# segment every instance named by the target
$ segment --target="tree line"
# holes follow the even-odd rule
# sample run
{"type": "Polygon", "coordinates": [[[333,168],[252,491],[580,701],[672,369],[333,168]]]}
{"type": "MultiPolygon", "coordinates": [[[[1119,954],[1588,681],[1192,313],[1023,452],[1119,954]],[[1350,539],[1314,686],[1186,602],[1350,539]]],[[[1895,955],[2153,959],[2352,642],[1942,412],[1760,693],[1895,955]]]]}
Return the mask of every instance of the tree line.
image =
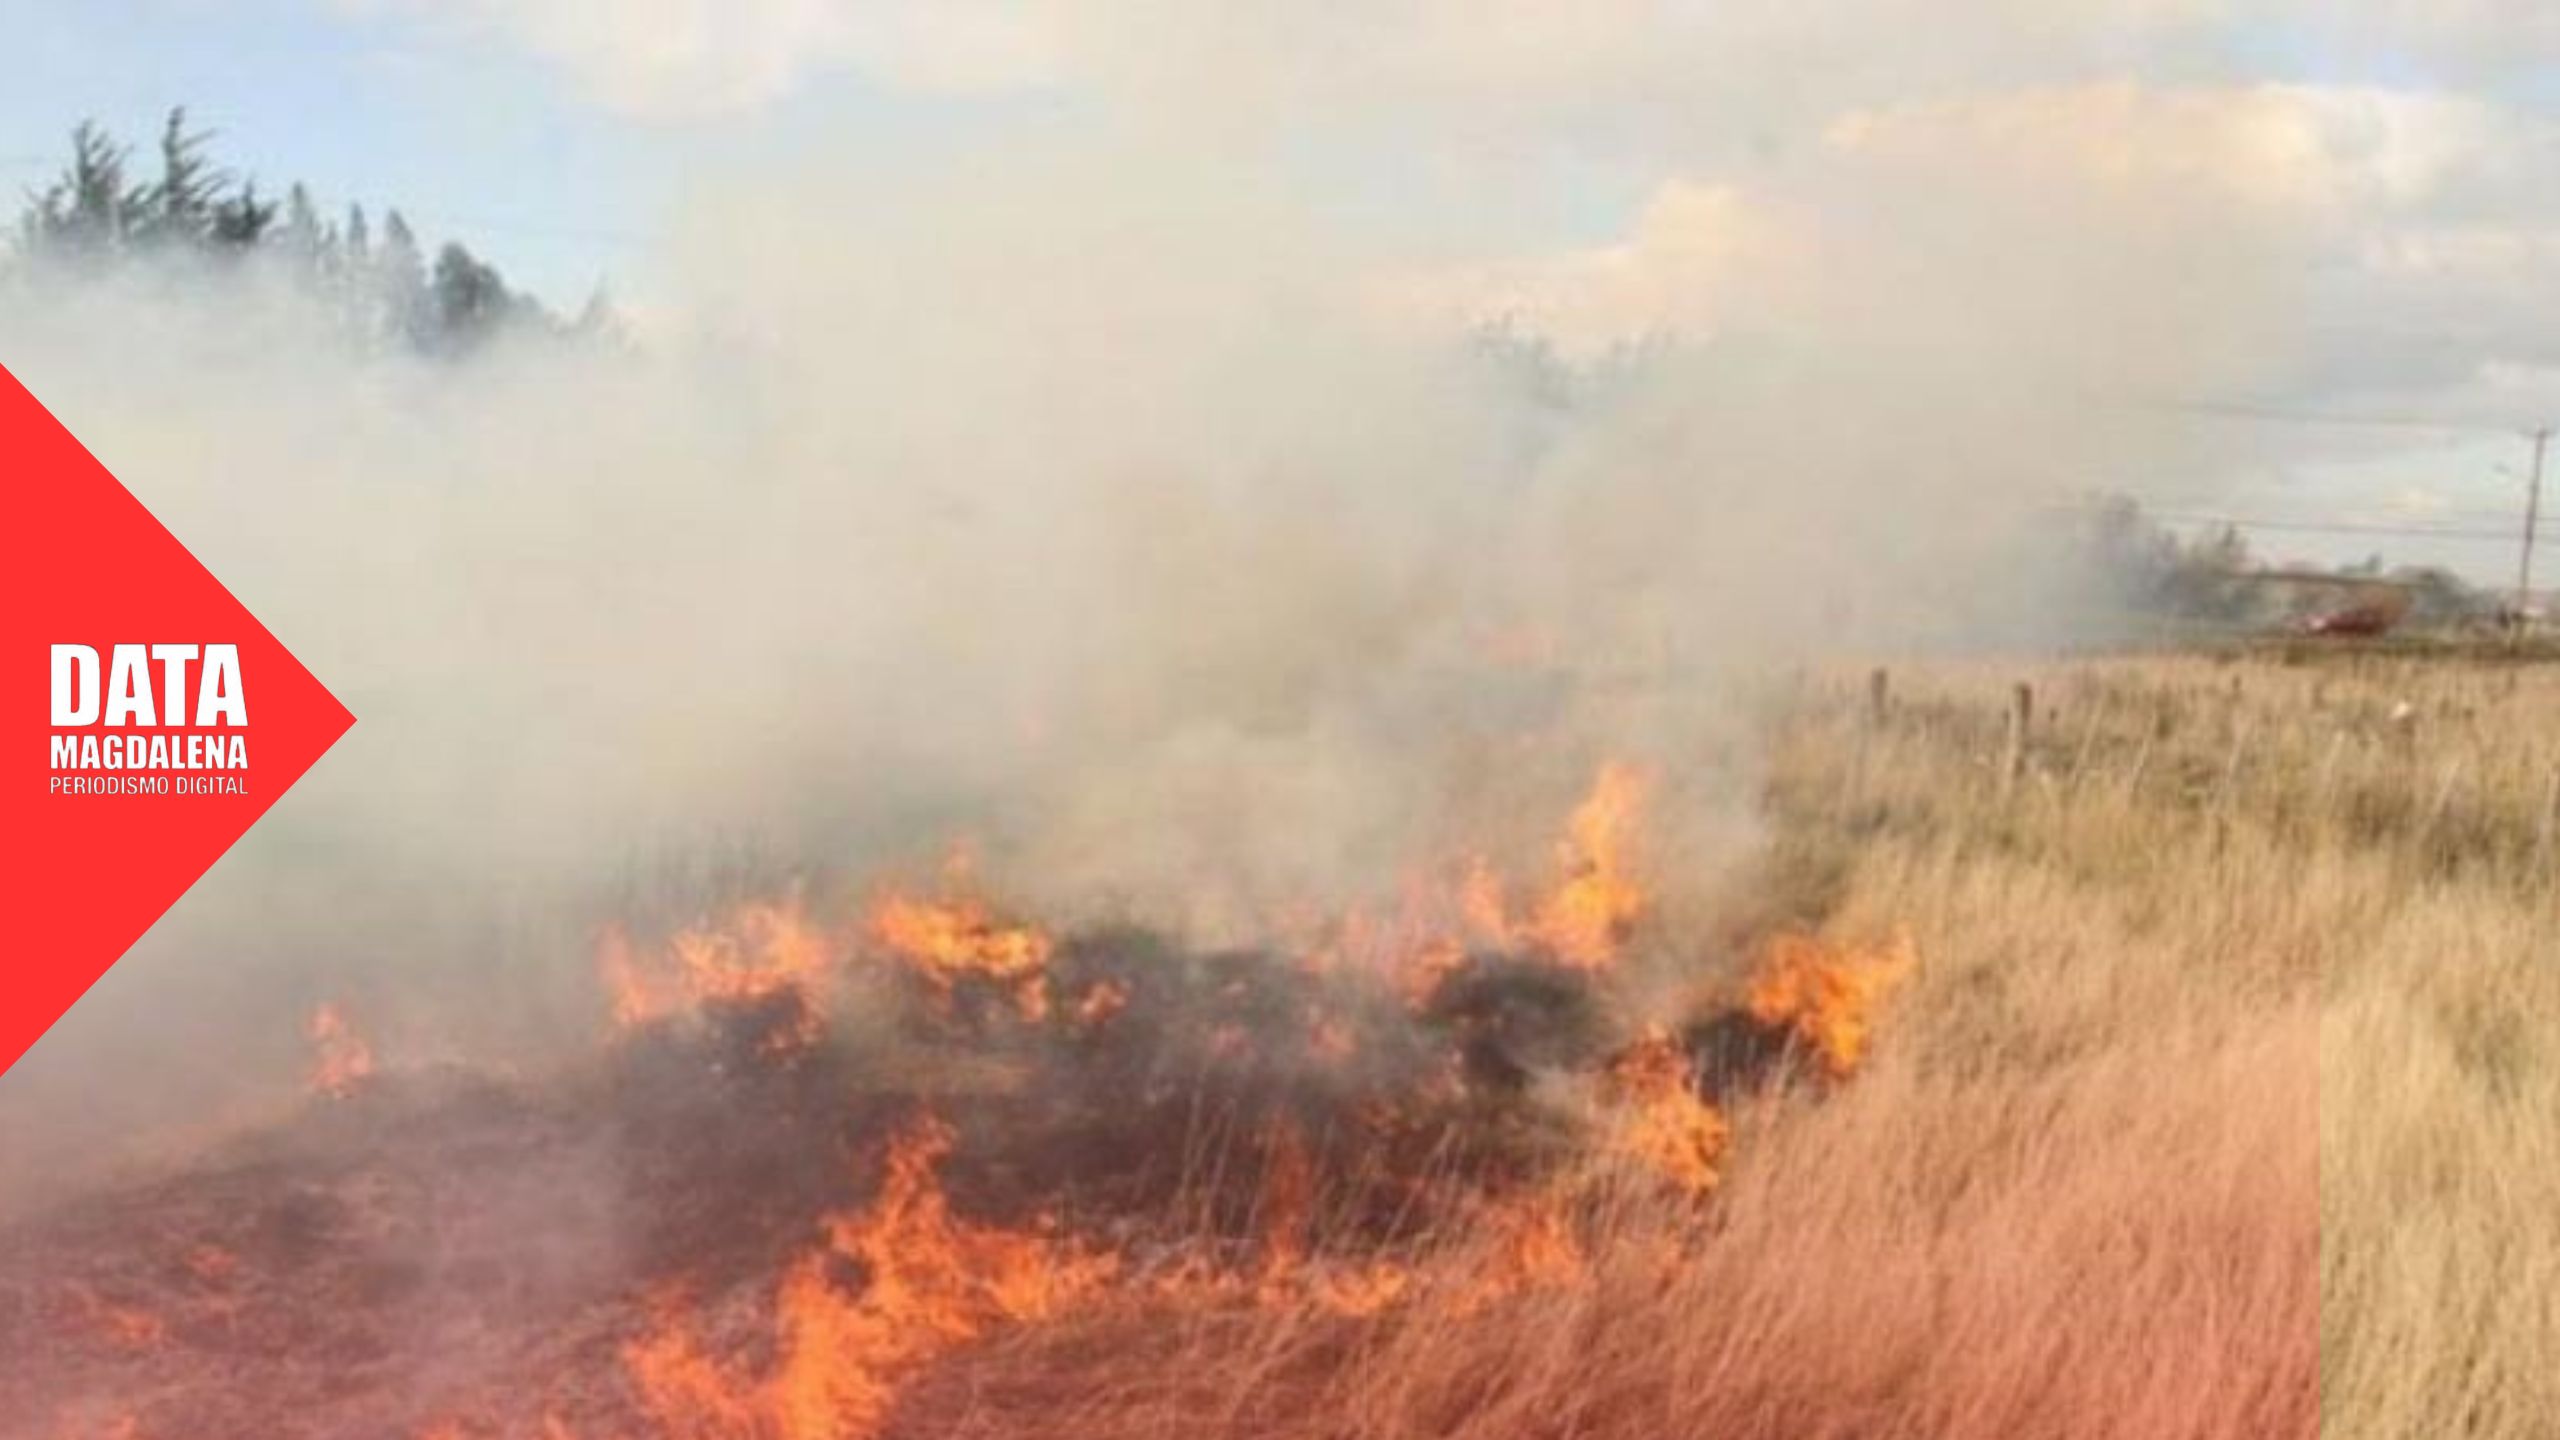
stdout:
{"type": "Polygon", "coordinates": [[[2268,581],[2291,574],[2384,582],[2409,592],[2409,623],[2424,626],[2457,626],[2497,622],[2504,614],[2504,597],[2470,584],[2442,566],[2389,565],[2381,555],[2325,572],[2272,565],[2254,551],[2238,526],[2225,524],[2182,536],[2152,516],[2131,496],[2107,493],[2077,517],[2067,543],[2079,569],[2104,591],[2103,598],[2129,612],[2218,625],[2270,627],[2298,617],[2304,593],[2268,581]]]}
{"type": "Polygon", "coordinates": [[[189,280],[230,273],[272,276],[317,306],[330,323],[358,345],[442,357],[463,356],[503,336],[577,338],[609,329],[611,316],[600,295],[574,320],[563,320],[457,241],[446,241],[429,256],[400,210],[385,210],[377,226],[361,205],[349,205],[342,217],[325,216],[299,182],[274,199],[212,157],[210,132],[190,129],[183,107],[170,111],[157,142],[155,166],[137,165],[131,148],[88,120],[72,130],[69,158],[54,180],[26,196],[2,270],[13,279],[41,283],[120,276],[189,280]]]}

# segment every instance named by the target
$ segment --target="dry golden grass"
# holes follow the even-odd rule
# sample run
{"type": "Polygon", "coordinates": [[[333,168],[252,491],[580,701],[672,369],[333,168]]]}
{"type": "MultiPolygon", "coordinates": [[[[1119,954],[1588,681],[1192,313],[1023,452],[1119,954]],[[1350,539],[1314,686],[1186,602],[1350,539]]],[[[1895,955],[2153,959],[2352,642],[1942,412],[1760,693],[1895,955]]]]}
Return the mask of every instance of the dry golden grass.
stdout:
{"type": "MultiPolygon", "coordinates": [[[[2158,1135],[2161,1179],[2129,1184],[2122,1224],[2160,1240],[2151,1212],[2193,1159],[2261,1135],[2263,1178],[2298,1164],[2305,1135],[2318,1134],[2320,1433],[2337,1438],[2548,1435],[2560,1402],[2560,971],[2560,669],[2457,660],[2383,660],[2344,655],[2289,663],[2192,659],[2085,664],[2036,677],[2042,716],[2012,794],[2001,797],[1998,692],[2009,672],[1931,676],[1867,748],[1864,781],[1830,792],[1827,826],[1868,835],[1848,900],[1851,912],[1922,915],[1940,964],[1912,1008],[1909,1047],[2044,1046],[2061,1074],[2160,1052],[2165,1030],[2197,1036],[2202,1048],[2150,1076],[2164,1102],[2202,1102],[2184,1125],[2158,1135]],[[2249,1051],[2252,1035],[2296,1058],[2242,1085],[2213,1069],[2249,1051]],[[1960,750],[1985,770],[1962,796],[1945,789],[1945,757],[1960,750]]],[[[1835,720],[1833,735],[1799,737],[1792,772],[1811,809],[1850,738],[1835,720]]],[[[2088,1165],[2132,1163],[2134,1150],[2089,1134],[2088,1165]]],[[[2275,1337],[2242,1333],[2232,1343],[2254,1349],[2275,1337]]],[[[2258,1244],[2301,1244],[2271,1228],[2258,1244]]]]}
{"type": "Polygon", "coordinates": [[[1427,1263],[1423,1298],[1364,1321],[1302,1311],[1104,1313],[1000,1340],[916,1387],[894,1433],[1153,1440],[1182,1436],[1521,1437],[2520,1437],[2548,1434],[2560,1403],[2560,970],[2554,776],[2560,776],[2560,669],[2334,656],[2311,660],[2174,658],[1931,667],[1899,674],[1880,714],[1859,674],[1804,681],[1772,713],[1770,860],[1747,889],[1757,906],[1857,936],[1908,927],[1925,959],[1867,1072],[1833,1095],[1785,1097],[1742,1119],[1733,1167],[1705,1222],[1598,1180],[1578,1203],[1595,1258],[1589,1279],[1477,1304],[1467,1277],[1487,1260],[1464,1244],[1427,1263]],[[2005,719],[2015,681],[2031,680],[2039,712],[2013,759],[2005,719]]]}
{"type": "MultiPolygon", "coordinates": [[[[1827,930],[1844,951],[1905,934],[1920,957],[1883,1012],[1868,1061],[1843,1084],[1808,1066],[1793,1086],[1737,1101],[1721,1179],[1710,1198],[1677,1193],[1632,1158],[1528,1170],[1517,1191],[1473,1176],[1410,1227],[1364,1227],[1319,1174],[1275,1200],[1268,1149],[1223,1152],[1214,1136],[1162,1138],[1218,1179],[1165,1178],[1168,1193],[1202,1197],[1198,1233],[1169,1228],[1088,1227],[1119,1268],[1051,1305],[938,1312],[920,1304],[887,1348],[916,1362],[884,1368],[870,1304],[915,1291],[830,1241],[825,1265],[793,1270],[826,1324],[780,1325],[768,1260],[802,1253],[811,1214],[836,1212],[839,1140],[878,1136],[916,1090],[915,1055],[858,1030],[806,1067],[750,1066],[706,1082],[695,1051],[668,1034],[625,1052],[581,1095],[614,1096],[648,1163],[630,1181],[665,1217],[667,1264],[708,1302],[634,1392],[632,1291],[599,1275],[591,1298],[484,1310],[481,1353],[397,1384],[307,1366],[320,1406],[355,1397],[298,1433],[674,1440],[2529,1440],[2560,1417],[2560,667],[2340,652],[2284,657],[1941,663],[1895,673],[1887,704],[1866,674],[1811,676],[1770,696],[1760,780],[1766,843],[1741,874],[1651,875],[1664,905],[1611,996],[1662,997],[1665,1020],[1728,1006],[1753,935],[1790,923],[1827,930]],[[814,1398],[751,1406],[729,1380],[795,1376],[816,1361],[814,1398]],[[2011,730],[2013,686],[2032,684],[2035,716],[2011,730]]],[[[578,1153],[587,1106],[508,1101],[323,1112],[340,1127],[390,1128],[403,1169],[376,1157],[348,1176],[428,1176],[372,1190],[424,1196],[417,1213],[476,1211],[487,1160],[548,1194],[537,1157],[578,1153]]],[[[199,1314],[244,1292],[171,1281],[204,1305],[173,1311],[177,1359],[218,1365],[338,1353],[254,1328],[295,1318],[352,1334],[391,1332],[361,1299],[388,1273],[364,1244],[249,1247],[251,1349],[199,1314]]],[[[37,1436],[263,1434],[163,1395],[138,1428],[11,1429],[37,1436]]],[[[119,1334],[76,1351],[128,1408],[152,1395],[131,1378],[158,1372],[119,1334]]],[[[268,1173],[256,1163],[208,1171],[223,1187],[158,1192],[248,1215],[268,1173]]],[[[95,1255],[145,1258],[66,1271],[132,1279],[149,1254],[104,1214],[95,1255]]],[[[212,1392],[237,1403],[276,1404],[290,1366],[212,1392]]],[[[1628,1122],[1557,1079],[1537,1096],[1580,1117],[1628,1122]]],[[[1006,1089],[1002,1066],[926,1088],[1006,1089]]],[[[967,1265],[916,1276],[974,1296],[967,1265]]],[[[98,1304],[71,1308],[84,1325],[117,1319],[98,1304]]],[[[979,1190],[1003,1190],[1009,1169],[985,1169],[979,1190]]]]}
{"type": "MultiPolygon", "coordinates": [[[[2080,664],[2033,678],[2047,707],[2005,799],[1996,715],[2009,671],[1929,676],[1866,748],[1863,779],[1818,796],[1856,739],[1836,717],[1829,735],[1799,735],[1781,772],[1834,832],[1864,832],[1849,912],[1920,917],[1940,965],[1918,994],[1903,1042],[1913,1050],[2043,1048],[2060,1075],[2167,1058],[2149,1077],[2163,1103],[2197,1106],[2184,1123],[2154,1135],[2163,1175],[2127,1187],[2123,1225],[2163,1242],[2151,1207],[2170,1200],[2185,1165],[2258,1135],[2262,1181],[2299,1164],[2305,1135],[2318,1134],[2320,1433],[2336,1438],[2548,1435],[2560,1403],[2560,969],[2560,669],[2479,661],[2342,656],[2278,660],[2177,659],[2080,664]],[[2290,1057],[2244,1084],[2216,1068],[2250,1052],[2252,1038],[2290,1057]],[[1951,786],[1946,761],[1958,752],[1982,769],[1979,784],[1951,786]],[[2199,1043],[2182,1063],[2170,1048],[2181,1032],[2199,1043]]],[[[2089,1133],[2084,1163],[2099,1171],[2137,1161],[2127,1144],[2089,1133]]],[[[2266,1247],[2299,1245],[2277,1227],[2257,1236],[2266,1247]]],[[[2252,1350],[2277,1338],[2242,1332],[2231,1343],[2252,1350]]]]}

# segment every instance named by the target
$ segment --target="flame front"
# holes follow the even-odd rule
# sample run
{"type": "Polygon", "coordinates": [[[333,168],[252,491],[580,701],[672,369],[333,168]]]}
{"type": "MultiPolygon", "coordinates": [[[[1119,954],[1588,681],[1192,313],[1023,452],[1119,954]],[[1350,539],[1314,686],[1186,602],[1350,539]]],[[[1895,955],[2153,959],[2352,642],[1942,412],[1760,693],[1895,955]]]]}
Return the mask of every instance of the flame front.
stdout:
{"type": "Polygon", "coordinates": [[[931,903],[892,892],[873,906],[868,925],[873,939],[924,978],[947,1010],[961,984],[972,980],[988,984],[1010,997],[1019,1016],[1029,1024],[1046,1020],[1050,1009],[1047,970],[1052,947],[1048,936],[1034,928],[999,924],[982,905],[965,899],[931,903]]]}
{"type": "Polygon", "coordinates": [[[864,1211],[828,1220],[824,1242],[788,1267],[775,1298],[778,1362],[762,1379],[750,1379],[705,1355],[684,1312],[668,1307],[653,1331],[625,1348],[624,1360],[653,1416],[668,1433],[709,1440],[867,1440],[885,1423],[900,1380],[937,1356],[1002,1324],[1037,1322],[1101,1285],[1116,1268],[1113,1258],[1033,1234],[971,1224],[953,1215],[937,1174],[955,1139],[950,1128],[928,1116],[891,1142],[880,1193],[864,1211]]]}
{"type": "MultiPolygon", "coordinates": [[[[941,1368],[979,1340],[1105,1299],[1137,1320],[1259,1309],[1335,1327],[1416,1327],[1595,1281],[1605,1218],[1633,1192],[1677,1230],[1666,1259],[1712,1228],[1734,1134],[1721,1100],[1808,1073],[1838,1083],[1867,1058],[1878,1005],[1913,965],[1908,941],[1870,952],[1788,933],[1766,941],[1739,995],[1652,1024],[1620,959],[1653,916],[1634,869],[1645,785],[1632,766],[1605,764],[1569,816],[1551,889],[1513,903],[1489,862],[1417,867],[1402,876],[1402,909],[1295,918],[1285,943],[1213,950],[1132,926],[1053,934],[995,910],[956,875],[931,894],[849,888],[738,905],[648,944],[608,930],[595,955],[616,1027],[602,1094],[643,1120],[616,1132],[685,1230],[591,1312],[611,1383],[578,1376],[507,1411],[476,1396],[382,1431],[421,1440],[662,1436],[672,1440],[873,1440],[942,1423],[941,1368]],[[887,1134],[872,1188],[850,1204],[809,1163],[900,1113],[922,1117],[887,1134]],[[961,1139],[945,1115],[968,1127],[956,1207],[943,1174],[961,1139]],[[858,1000],[871,1025],[822,1043],[858,1000]],[[1054,1213],[1098,1218],[1094,1229],[1059,1232],[1054,1213]],[[746,1098],[732,1119],[698,1107],[746,1098]],[[963,1218],[984,1202],[1009,1222],[963,1218]]],[[[66,1327],[129,1363],[249,1320],[286,1279],[256,1232],[197,1226],[158,1263],[183,1289],[162,1311],[125,1303],[134,1287],[106,1280],[65,1300],[66,1327]]],[[[373,1051],[336,1004],[309,1017],[315,1090],[349,1095],[373,1072],[373,1051]]],[[[164,1440],[173,1410],[151,1410],[140,1440],[164,1440]]]]}
{"type": "Polygon", "coordinates": [[[796,898],[739,905],[720,922],[681,930],[667,941],[664,953],[643,959],[625,933],[609,929],[598,942],[597,964],[617,1026],[634,1027],[665,1019],[714,1011],[730,1013],[768,1012],[758,1047],[772,1055],[793,1054],[817,1042],[825,1027],[824,998],[837,961],[833,945],[796,898]]]}
{"type": "Polygon", "coordinates": [[[1480,941],[1500,947],[1534,945],[1567,968],[1595,973],[1612,967],[1645,908],[1646,896],[1634,876],[1631,853],[1642,816],[1645,787],[1640,771],[1614,760],[1600,767],[1589,791],[1572,812],[1556,849],[1560,877],[1553,888],[1537,900],[1525,918],[1513,918],[1501,877],[1482,856],[1469,857],[1458,886],[1457,906],[1466,930],[1480,941]]]}
{"type": "Polygon", "coordinates": [[[1688,1059],[1668,1031],[1656,1027],[1617,1057],[1608,1074],[1609,1087],[1620,1106],[1616,1138],[1621,1152],[1686,1194],[1701,1197],[1715,1188],[1731,1131],[1721,1111],[1701,1098],[1693,1086],[1688,1059]]]}
{"type": "Polygon", "coordinates": [[[1746,994],[1747,1011],[1763,1026],[1786,1030],[1817,1059],[1832,1080],[1845,1079],[1861,1065],[1869,1048],[1874,1012],[1884,997],[1913,971],[1916,958],[1909,938],[1903,935],[1881,951],[1864,952],[1828,945],[1810,936],[1785,932],[1769,939],[1746,994]]]}
{"type": "Polygon", "coordinates": [[[1628,865],[1632,836],[1640,817],[1643,783],[1634,768],[1614,762],[1600,769],[1590,793],[1574,812],[1559,851],[1566,879],[1538,908],[1531,930],[1565,964],[1585,970],[1609,967],[1644,906],[1644,896],[1631,877],[1628,865]]]}
{"type": "Polygon", "coordinates": [[[1452,1308],[1463,1316],[1524,1291],[1568,1288],[1590,1279],[1590,1262],[1573,1222],[1569,1196],[1563,1186],[1547,1185],[1529,1193],[1488,1199],[1471,1212],[1478,1241],[1453,1298],[1452,1308]]]}

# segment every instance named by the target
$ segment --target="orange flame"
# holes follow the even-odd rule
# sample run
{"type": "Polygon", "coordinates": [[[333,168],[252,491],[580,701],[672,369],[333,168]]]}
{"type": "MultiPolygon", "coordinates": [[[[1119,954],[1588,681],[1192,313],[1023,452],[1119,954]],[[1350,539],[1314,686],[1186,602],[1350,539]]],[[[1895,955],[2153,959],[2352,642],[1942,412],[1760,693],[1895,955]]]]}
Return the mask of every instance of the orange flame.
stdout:
{"type": "Polygon", "coordinates": [[[1616,1134],[1620,1151],[1690,1195],[1703,1195],[1715,1188],[1730,1132],[1722,1112],[1698,1097],[1690,1082],[1689,1066],[1682,1051],[1670,1033],[1656,1026],[1614,1061],[1609,1072],[1610,1087],[1623,1109],[1616,1134]]]}
{"type": "Polygon", "coordinates": [[[1632,836],[1640,817],[1644,785],[1634,768],[1614,762],[1602,766],[1590,792],[1573,813],[1559,853],[1567,878],[1541,905],[1530,928],[1567,966],[1594,970],[1608,967],[1643,906],[1644,896],[1626,871],[1632,836]]]}
{"type": "Polygon", "coordinates": [[[947,1006],[959,982],[974,976],[1009,993],[1022,1020],[1035,1024],[1045,1019],[1049,1011],[1047,969],[1052,942],[1037,928],[999,925],[983,906],[971,901],[926,902],[891,892],[875,905],[870,916],[870,933],[883,948],[912,967],[947,1006]]]}
{"type": "Polygon", "coordinates": [[[1634,836],[1641,819],[1645,782],[1633,767],[1613,760],[1600,767],[1589,791],[1572,813],[1556,850],[1562,877],[1523,920],[1512,917],[1501,878],[1482,856],[1470,857],[1458,888],[1458,911],[1468,932],[1496,945],[1538,944],[1566,967],[1593,972],[1609,968],[1644,907],[1646,897],[1629,872],[1634,836]]]}
{"type": "Polygon", "coordinates": [[[1786,1029],[1817,1058],[1831,1079],[1845,1079],[1861,1065],[1870,1043],[1874,1012],[1884,997],[1910,973],[1917,959],[1907,934],[1879,952],[1863,952],[1831,946],[1806,934],[1784,933],[1770,939],[1747,989],[1746,1005],[1757,1022],[1772,1029],[1786,1029]]]}
{"type": "Polygon", "coordinates": [[[665,954],[644,964],[623,932],[610,929],[598,940],[598,972],[611,998],[614,1021],[625,1028],[697,1011],[708,1006],[746,1006],[790,994],[803,1002],[793,1018],[761,1037],[767,1053],[786,1053],[812,1046],[824,1033],[825,1015],[819,1000],[836,957],[825,935],[794,900],[741,904],[719,926],[689,928],[670,938],[665,954]]]}
{"type": "Polygon", "coordinates": [[[609,926],[599,934],[596,946],[597,976],[609,996],[611,1017],[618,1028],[638,1027],[671,1012],[675,1006],[671,995],[643,970],[628,934],[618,926],[609,926]]]}
{"type": "Polygon", "coordinates": [[[762,1433],[764,1398],[749,1379],[705,1353],[680,1298],[671,1292],[659,1296],[651,1305],[651,1329],[623,1346],[622,1360],[643,1405],[669,1434],[705,1437],[752,1436],[762,1433]]]}
{"type": "Polygon", "coordinates": [[[1590,1279],[1589,1259],[1573,1225],[1566,1193],[1562,1187],[1550,1186],[1530,1193],[1482,1202],[1472,1211],[1484,1246],[1476,1252],[1455,1297],[1455,1309],[1463,1315],[1525,1290],[1564,1288],[1590,1279]]]}
{"type": "Polygon", "coordinates": [[[1080,1026],[1088,1029],[1104,1024],[1126,1007],[1129,998],[1126,986],[1115,980],[1103,979],[1090,985],[1074,1006],[1075,1019],[1080,1026]]]}
{"type": "MultiPolygon", "coordinates": [[[[1316,1175],[1301,1132],[1295,1124],[1283,1121],[1273,1132],[1263,1178],[1260,1204],[1263,1245],[1262,1263],[1253,1285],[1254,1298],[1263,1305],[1284,1306],[1302,1298],[1331,1313],[1354,1318],[1374,1315],[1402,1301],[1414,1281],[1409,1267],[1386,1259],[1352,1263],[1312,1260],[1312,1238],[1316,1175]]],[[[1216,1280],[1190,1276],[1191,1288],[1217,1290],[1216,1280]]]]}
{"type": "Polygon", "coordinates": [[[865,1211],[829,1220],[825,1243],[790,1266],[776,1295],[779,1361],[761,1383],[747,1383],[734,1370],[706,1356],[679,1313],[624,1350],[625,1362],[653,1415],[666,1430],[679,1435],[776,1437],[780,1440],[866,1440],[886,1422],[899,1382],[935,1357],[1000,1325],[1043,1320],[1110,1277],[1114,1261],[1043,1237],[972,1224],[952,1216],[936,1171],[954,1143],[951,1130],[929,1118],[891,1143],[882,1190],[865,1211]],[[858,1293],[848,1294],[838,1272],[860,1276],[858,1293]]]}
{"type": "Polygon", "coordinates": [[[314,1053],[306,1084],[312,1093],[343,1100],[354,1094],[374,1072],[374,1057],[370,1044],[356,1031],[339,1006],[325,1002],[314,1009],[306,1025],[306,1034],[314,1053]]]}

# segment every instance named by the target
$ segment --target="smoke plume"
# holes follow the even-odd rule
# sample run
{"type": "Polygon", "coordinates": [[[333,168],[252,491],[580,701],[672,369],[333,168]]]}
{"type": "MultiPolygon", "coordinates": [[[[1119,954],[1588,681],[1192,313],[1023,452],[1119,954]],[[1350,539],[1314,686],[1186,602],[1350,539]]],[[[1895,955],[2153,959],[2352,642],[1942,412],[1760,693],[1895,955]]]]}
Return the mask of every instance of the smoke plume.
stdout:
{"type": "MultiPolygon", "coordinates": [[[[1703,884],[1750,838],[1754,687],[1818,653],[2065,638],[2072,622],[2036,543],[2039,506],[2094,479],[2182,463],[2177,439],[2112,399],[2248,377],[2282,342],[2287,210],[2261,186],[2266,130],[2252,111],[2101,84],[2000,101],[1868,107],[1755,157],[1659,185],[1613,236],[1565,250],[1379,224],[1268,121],[1305,82],[1261,69],[1250,115],[1149,74],[1132,99],[1040,130],[947,140],[926,165],[822,143],[696,183],[656,245],[663,280],[625,346],[503,345],[462,363],[348,355],[287,297],[239,280],[10,289],[0,303],[5,362],[354,710],[360,724],[0,1087],[0,1143],[21,1175],[94,1169],[107,1133],[167,1137],[238,1119],[294,1082],[311,1004],[341,1000],[391,1054],[517,1063],[595,1024],[588,950],[599,922],[679,914],[742,886],[928,867],[966,840],[981,874],[1052,916],[1136,914],[1213,943],[1254,939],[1295,908],[1390,896],[1410,865],[1479,850],[1524,871],[1604,756],[1657,776],[1665,878],[1703,884]]],[[[1325,130],[1415,123],[1350,77],[1325,130]]]]}

